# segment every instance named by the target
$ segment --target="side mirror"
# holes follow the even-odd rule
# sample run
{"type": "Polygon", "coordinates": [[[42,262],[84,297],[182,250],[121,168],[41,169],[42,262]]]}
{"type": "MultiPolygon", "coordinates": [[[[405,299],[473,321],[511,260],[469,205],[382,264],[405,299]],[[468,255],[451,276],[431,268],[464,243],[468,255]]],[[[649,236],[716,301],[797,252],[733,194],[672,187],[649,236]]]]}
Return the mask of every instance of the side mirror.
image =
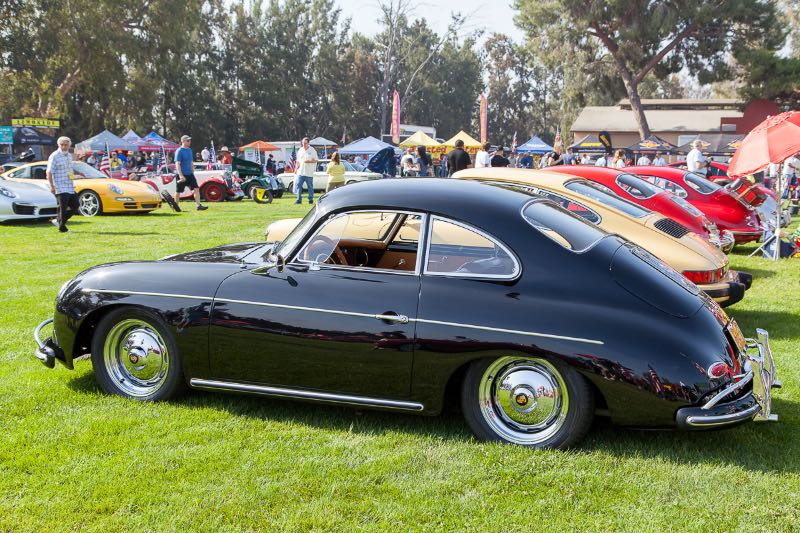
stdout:
{"type": "Polygon", "coordinates": [[[278,254],[276,262],[277,270],[280,274],[284,271],[285,265],[285,259],[282,255],[278,254]]]}

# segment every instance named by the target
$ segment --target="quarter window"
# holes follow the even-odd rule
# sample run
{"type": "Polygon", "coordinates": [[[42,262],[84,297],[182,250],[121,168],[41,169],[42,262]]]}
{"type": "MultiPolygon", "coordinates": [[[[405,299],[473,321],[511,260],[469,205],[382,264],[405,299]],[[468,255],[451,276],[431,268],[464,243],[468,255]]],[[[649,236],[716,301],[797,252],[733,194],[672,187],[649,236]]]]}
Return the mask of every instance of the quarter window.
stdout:
{"type": "Polygon", "coordinates": [[[567,189],[597,201],[607,206],[618,210],[628,215],[636,218],[640,218],[649,215],[650,211],[640,206],[622,198],[611,191],[606,187],[596,183],[587,181],[572,181],[564,185],[567,189]]]}
{"type": "Polygon", "coordinates": [[[707,195],[721,188],[720,186],[707,179],[701,175],[693,172],[687,172],[684,176],[684,180],[687,184],[689,186],[701,194],[707,195]]]}
{"type": "Polygon", "coordinates": [[[571,212],[545,201],[535,201],[527,205],[523,211],[523,215],[527,222],[542,233],[565,248],[577,252],[588,249],[605,236],[604,232],[581,217],[576,216],[571,212]]]}
{"type": "Polygon", "coordinates": [[[661,192],[657,187],[638,177],[631,174],[622,173],[616,177],[616,182],[618,186],[633,197],[639,199],[647,199],[652,197],[661,192]]]}
{"type": "Polygon", "coordinates": [[[466,277],[511,279],[520,272],[519,264],[509,250],[495,239],[476,229],[460,223],[434,217],[430,229],[425,273],[432,275],[461,276],[466,277]]]}

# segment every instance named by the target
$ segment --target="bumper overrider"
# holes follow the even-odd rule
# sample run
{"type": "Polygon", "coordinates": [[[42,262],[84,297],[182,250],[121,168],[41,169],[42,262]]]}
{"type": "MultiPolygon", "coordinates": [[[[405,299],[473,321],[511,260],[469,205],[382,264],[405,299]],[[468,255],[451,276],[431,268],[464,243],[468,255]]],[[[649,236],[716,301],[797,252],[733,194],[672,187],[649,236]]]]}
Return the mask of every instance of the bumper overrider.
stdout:
{"type": "Polygon", "coordinates": [[[34,357],[47,367],[52,369],[55,365],[55,361],[58,360],[67,367],[63,350],[57,344],[53,337],[49,337],[42,342],[40,336],[41,330],[47,325],[53,322],[53,319],[47,319],[39,324],[34,331],[34,338],[37,344],[37,348],[34,353],[34,357]]]}
{"type": "Polygon", "coordinates": [[[716,394],[702,406],[684,407],[676,411],[676,423],[679,429],[694,430],[715,429],[733,426],[750,421],[777,421],[779,417],[771,412],[771,389],[781,387],[781,382],[777,380],[773,356],[769,343],[768,331],[758,328],[756,339],[746,338],[746,355],[745,374],[739,375],[739,380],[716,394]],[[752,390],[745,395],[728,402],[723,402],[728,397],[736,394],[752,383],[752,390]]]}

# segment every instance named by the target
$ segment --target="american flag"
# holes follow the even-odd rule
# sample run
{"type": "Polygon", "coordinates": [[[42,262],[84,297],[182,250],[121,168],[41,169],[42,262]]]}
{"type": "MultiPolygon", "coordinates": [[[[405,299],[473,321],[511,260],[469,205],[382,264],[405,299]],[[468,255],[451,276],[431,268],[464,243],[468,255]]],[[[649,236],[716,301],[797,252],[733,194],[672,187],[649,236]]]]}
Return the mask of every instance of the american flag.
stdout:
{"type": "Polygon", "coordinates": [[[211,145],[210,150],[207,166],[207,170],[213,170],[216,166],[217,162],[216,153],[213,141],[211,141],[211,145]]]}
{"type": "Polygon", "coordinates": [[[111,171],[110,163],[109,148],[107,142],[105,145],[105,152],[102,157],[99,166],[99,170],[104,173],[110,177],[110,169],[111,171]]]}
{"type": "Polygon", "coordinates": [[[287,171],[291,173],[296,171],[297,163],[297,155],[296,148],[294,145],[293,147],[290,158],[288,162],[286,167],[287,171]]]}
{"type": "Polygon", "coordinates": [[[160,176],[162,172],[162,164],[165,172],[169,173],[167,165],[167,158],[163,143],[160,146],[160,155],[157,161],[156,168],[157,168],[157,172],[160,176]]]}

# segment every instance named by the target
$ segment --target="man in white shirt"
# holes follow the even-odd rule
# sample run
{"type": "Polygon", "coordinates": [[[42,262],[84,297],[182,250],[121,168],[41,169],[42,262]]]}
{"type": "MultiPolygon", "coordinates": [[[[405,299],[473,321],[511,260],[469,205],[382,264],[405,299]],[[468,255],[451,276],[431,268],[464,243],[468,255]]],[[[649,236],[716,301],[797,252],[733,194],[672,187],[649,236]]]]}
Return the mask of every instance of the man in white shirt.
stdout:
{"type": "Polygon", "coordinates": [[[636,165],[641,166],[647,166],[651,165],[651,161],[647,156],[647,155],[643,153],[637,160],[636,165]]]}
{"type": "Polygon", "coordinates": [[[595,163],[595,166],[601,167],[605,167],[608,166],[608,162],[605,154],[601,154],[598,158],[595,163]]]}
{"type": "Polygon", "coordinates": [[[786,191],[789,185],[797,185],[797,172],[800,171],[800,160],[797,156],[798,154],[791,156],[784,161],[782,169],[782,190],[786,191]]]}
{"type": "Polygon", "coordinates": [[[58,149],[49,156],[46,169],[46,176],[50,190],[57,198],[57,218],[52,221],[58,228],[60,232],[67,232],[66,222],[79,210],[79,204],[73,181],[74,177],[72,157],[69,151],[71,144],[70,138],[61,136],[57,141],[58,149]]]}
{"type": "Polygon", "coordinates": [[[401,175],[406,176],[410,175],[408,172],[413,169],[414,164],[414,160],[413,149],[409,147],[403,155],[400,161],[401,175]]]}
{"type": "Polygon", "coordinates": [[[692,144],[693,148],[687,155],[687,169],[690,171],[696,172],[705,176],[707,173],[707,160],[701,151],[702,144],[700,140],[696,139],[692,144]]]}
{"type": "Polygon", "coordinates": [[[652,163],[653,166],[666,166],[666,162],[661,153],[662,152],[656,152],[653,160],[652,163]]]}
{"type": "Polygon", "coordinates": [[[201,157],[203,162],[207,162],[208,161],[210,156],[210,152],[207,147],[204,147],[202,151],[201,152],[201,157]]]}
{"type": "Polygon", "coordinates": [[[579,164],[582,165],[588,165],[592,164],[591,159],[589,155],[584,153],[585,154],[581,154],[579,164]]]}
{"type": "Polygon", "coordinates": [[[310,146],[308,136],[302,139],[302,146],[297,154],[297,163],[295,185],[297,197],[295,204],[302,204],[302,191],[304,182],[308,189],[308,203],[313,205],[313,195],[314,191],[313,178],[318,160],[318,156],[316,150],[310,146]]]}
{"type": "Polygon", "coordinates": [[[491,156],[488,151],[491,149],[490,143],[485,143],[482,147],[480,151],[477,152],[475,159],[475,168],[481,168],[490,167],[491,156]]]}

